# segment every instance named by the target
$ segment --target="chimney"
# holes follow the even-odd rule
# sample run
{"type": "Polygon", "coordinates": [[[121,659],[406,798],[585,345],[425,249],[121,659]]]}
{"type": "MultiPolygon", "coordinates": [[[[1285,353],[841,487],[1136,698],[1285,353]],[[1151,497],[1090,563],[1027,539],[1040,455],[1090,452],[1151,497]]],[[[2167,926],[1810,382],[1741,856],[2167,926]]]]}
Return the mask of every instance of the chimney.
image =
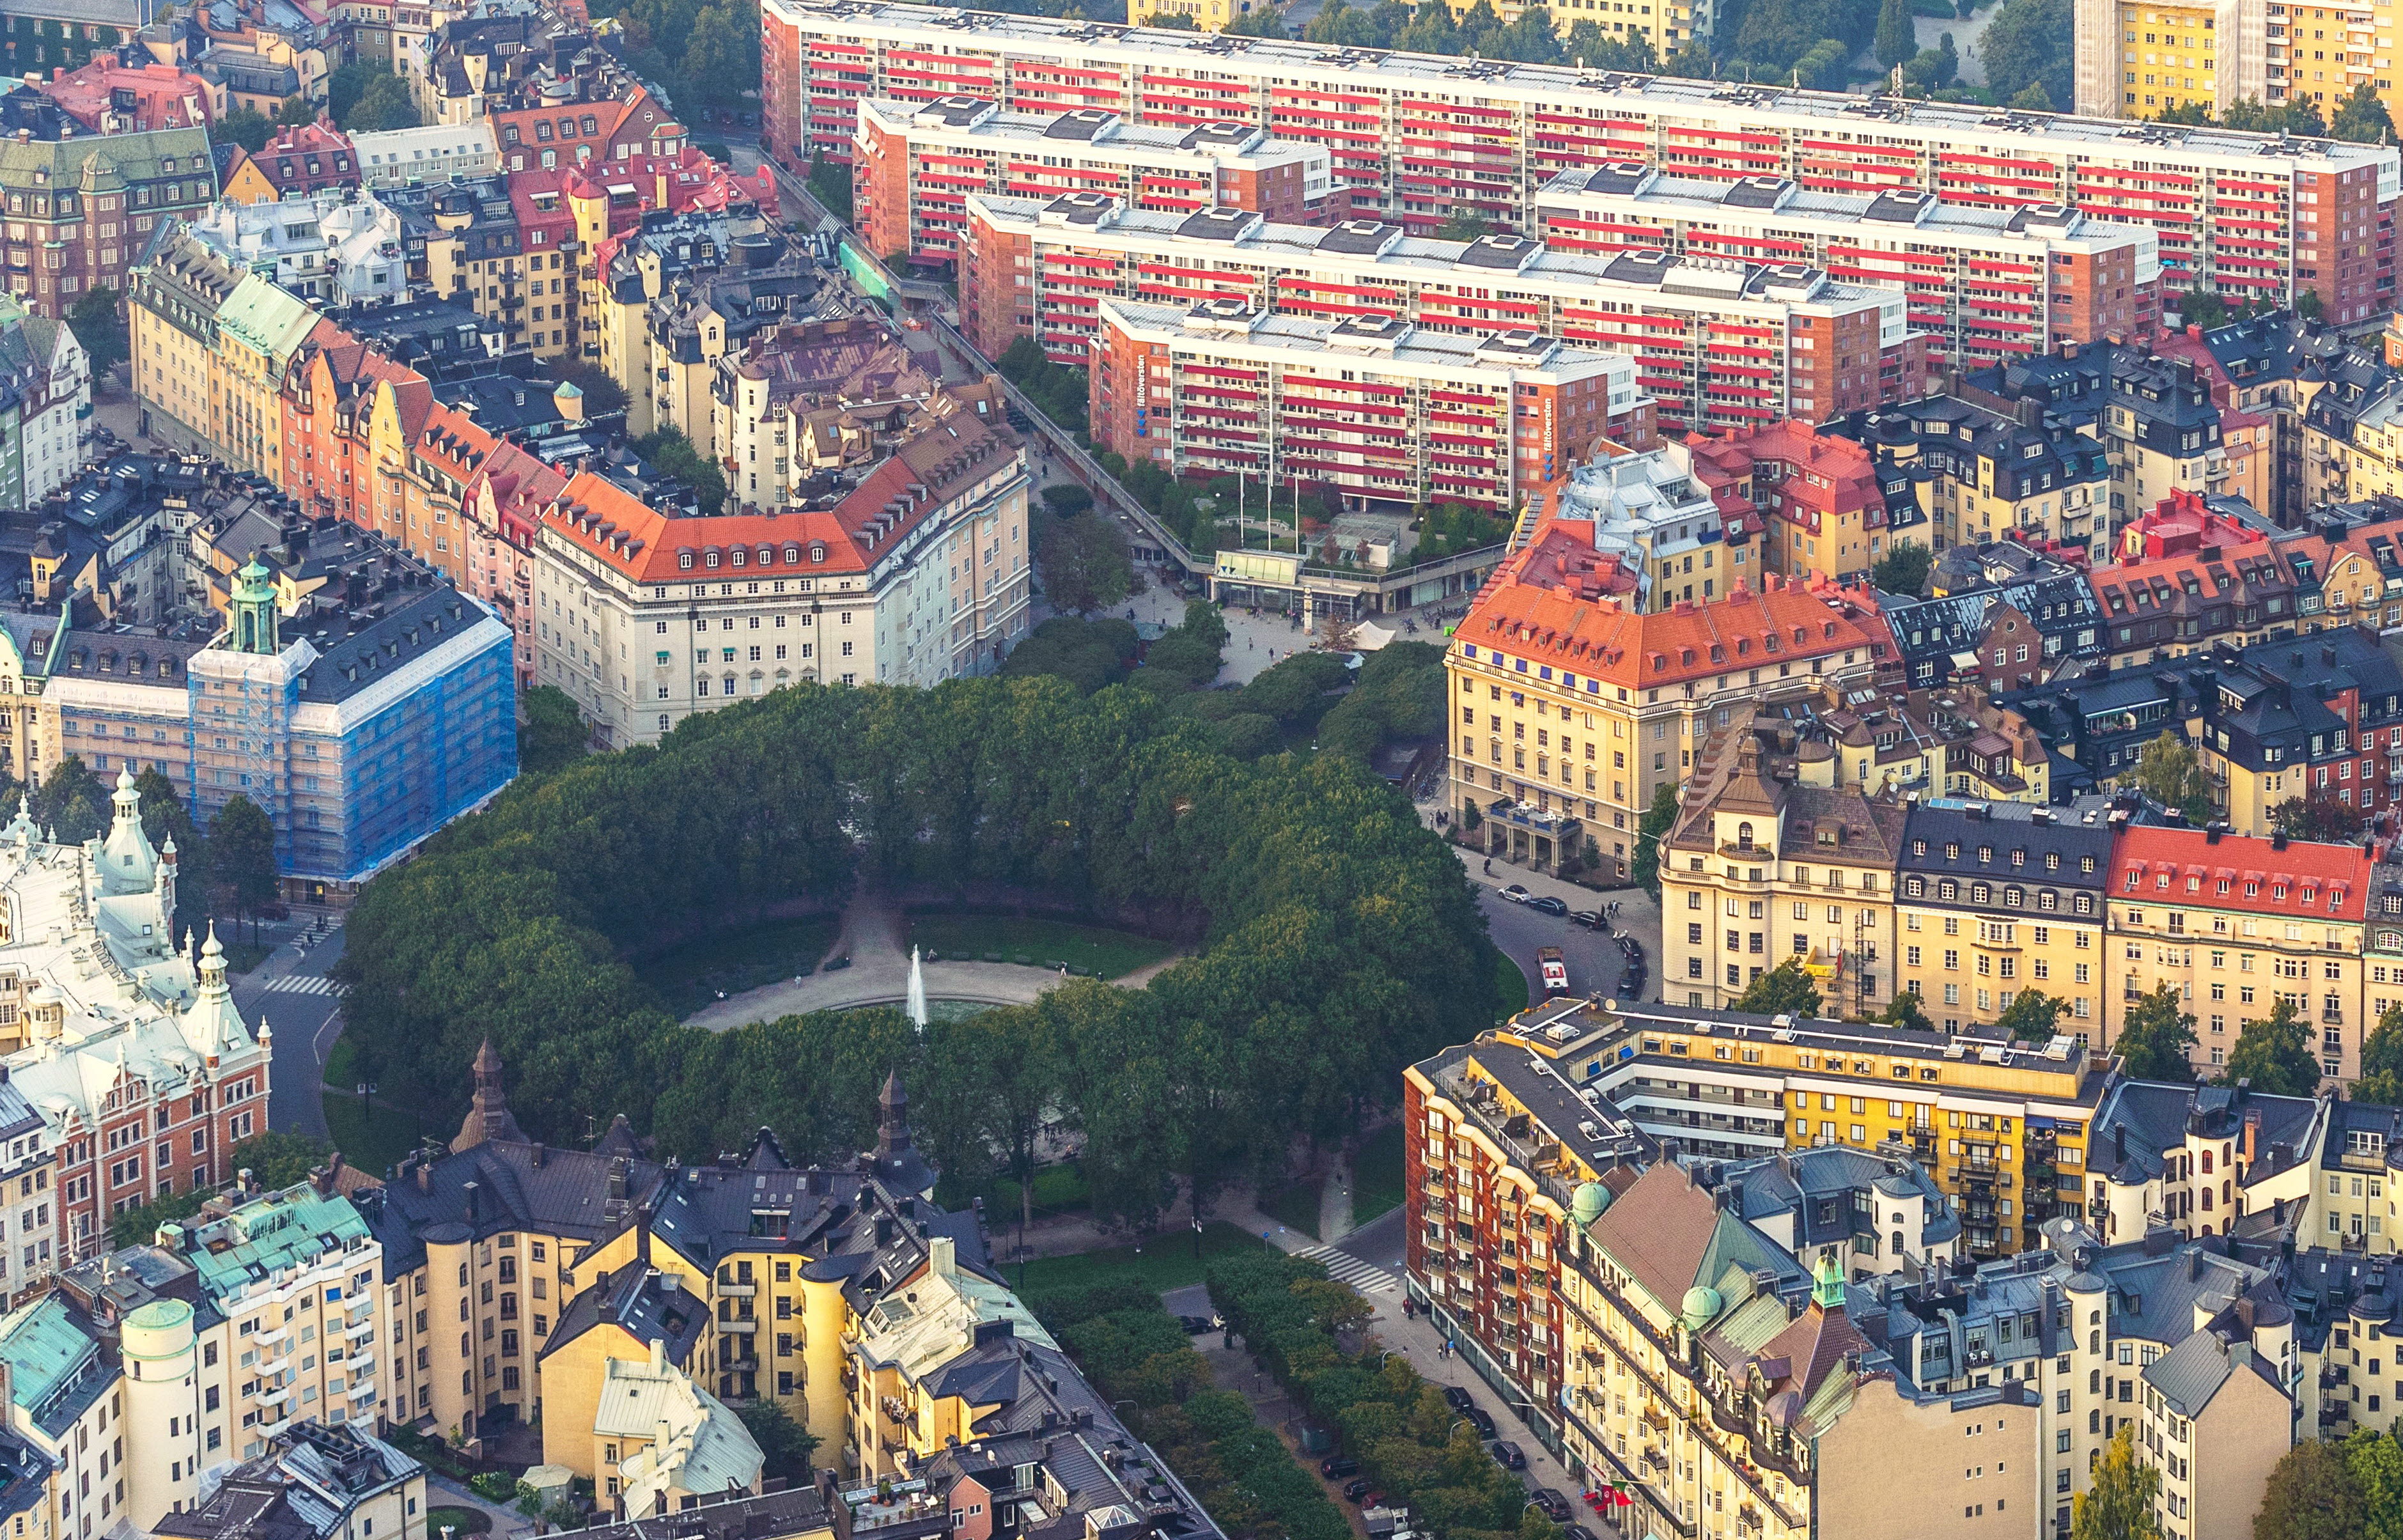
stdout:
{"type": "Polygon", "coordinates": [[[928,1240],[928,1266],[930,1274],[947,1279],[956,1272],[955,1242],[949,1236],[935,1236],[928,1240]]]}
{"type": "Polygon", "coordinates": [[[2258,1108],[2246,1109],[2243,1119],[2242,1144],[2242,1158],[2244,1167],[2249,1168],[2256,1158],[2257,1145],[2260,1125],[2260,1112],[2258,1108]]]}
{"type": "Polygon", "coordinates": [[[421,1161],[416,1168],[415,1173],[418,1189],[423,1193],[431,1193],[431,1163],[427,1161],[421,1161]]]}
{"type": "Polygon", "coordinates": [[[665,1364],[665,1338],[654,1338],[650,1344],[649,1364],[655,1372],[663,1370],[665,1364]]]}

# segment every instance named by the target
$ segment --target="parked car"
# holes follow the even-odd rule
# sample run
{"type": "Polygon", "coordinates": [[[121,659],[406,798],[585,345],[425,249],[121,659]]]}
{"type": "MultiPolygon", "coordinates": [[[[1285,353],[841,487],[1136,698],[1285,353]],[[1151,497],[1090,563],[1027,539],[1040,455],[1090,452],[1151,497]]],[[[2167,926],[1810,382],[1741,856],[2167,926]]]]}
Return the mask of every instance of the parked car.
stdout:
{"type": "Polygon", "coordinates": [[[1463,1412],[1464,1417],[1477,1429],[1481,1438],[1491,1439],[1494,1436],[1496,1429],[1493,1418],[1480,1408],[1471,1406],[1463,1412]]]}
{"type": "Polygon", "coordinates": [[[1516,1445],[1507,1441],[1496,1441],[1491,1447],[1489,1451],[1497,1464],[1507,1469],[1515,1471],[1526,1469],[1525,1455],[1516,1445]]]}
{"type": "Polygon", "coordinates": [[[1503,900],[1514,903],[1525,903],[1530,896],[1529,890],[1519,884],[1510,884],[1501,889],[1498,895],[1503,900]]]}
{"type": "Polygon", "coordinates": [[[1592,1533],[1579,1524],[1570,1523],[1563,1527],[1564,1540],[1596,1540],[1592,1533]]]}
{"type": "Polygon", "coordinates": [[[1572,923],[1590,929],[1599,929],[1604,917],[1596,910],[1574,910],[1567,916],[1572,923]]]}
{"type": "Polygon", "coordinates": [[[1442,1394],[1447,1404],[1457,1413],[1465,1414],[1474,1409],[1475,1404],[1469,1393],[1464,1388],[1454,1385],[1443,1386],[1442,1394]]]}
{"type": "Polygon", "coordinates": [[[1573,1517],[1575,1509],[1565,1497],[1554,1489],[1539,1488],[1531,1493],[1531,1501],[1555,1523],[1567,1523],[1573,1517]]]}
{"type": "Polygon", "coordinates": [[[1569,989],[1568,977],[1562,950],[1556,947],[1538,948],[1537,957],[1544,995],[1548,999],[1566,994],[1569,989]]]}
{"type": "Polygon", "coordinates": [[[1321,1462],[1322,1476],[1329,1480],[1357,1477],[1360,1464],[1356,1459],[1345,1456],[1332,1456],[1321,1462]]]}
{"type": "Polygon", "coordinates": [[[1357,1478],[1347,1484],[1343,1489],[1343,1497],[1357,1505],[1375,1490],[1368,1478],[1357,1478]]]}
{"type": "Polygon", "coordinates": [[[1567,904],[1558,897],[1548,895],[1530,896],[1523,901],[1528,908],[1557,917],[1566,917],[1569,912],[1567,904]]]}
{"type": "Polygon", "coordinates": [[[1198,1315],[1185,1315],[1179,1317],[1180,1325],[1188,1335],[1196,1335],[1220,1329],[1224,1326],[1223,1318],[1214,1314],[1209,1316],[1198,1315]]]}

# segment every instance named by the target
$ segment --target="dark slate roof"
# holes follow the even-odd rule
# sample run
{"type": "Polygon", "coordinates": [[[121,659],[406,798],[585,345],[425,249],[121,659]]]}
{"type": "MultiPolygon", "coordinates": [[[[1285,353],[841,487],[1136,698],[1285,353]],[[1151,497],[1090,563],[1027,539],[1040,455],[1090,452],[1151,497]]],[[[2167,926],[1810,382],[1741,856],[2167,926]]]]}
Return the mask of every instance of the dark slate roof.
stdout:
{"type": "Polygon", "coordinates": [[[754,1496],[746,1494],[729,1501],[704,1501],[697,1507],[649,1518],[634,1518],[561,1533],[553,1540],[782,1540],[830,1528],[828,1507],[814,1487],[805,1485],[754,1496]]]}
{"type": "Polygon", "coordinates": [[[544,1357],[595,1327],[612,1325],[645,1344],[660,1343],[667,1361],[682,1367],[689,1361],[691,1351],[711,1328],[706,1302],[684,1289],[674,1273],[664,1274],[649,1266],[639,1250],[636,1261],[602,1275],[569,1302],[539,1355],[544,1357]]]}
{"type": "Polygon", "coordinates": [[[1886,1160],[1868,1152],[1840,1145],[1827,1145],[1776,1154],[1726,1168],[1719,1178],[1732,1193],[1741,1217],[1755,1223],[1777,1214],[1792,1214],[1795,1249],[1840,1242],[1861,1233],[1878,1233],[1874,1204],[1881,1199],[1915,1198],[1933,1205],[1922,1237],[1931,1246],[1959,1238],[1963,1227],[1948,1198],[1918,1164],[1905,1160],[1886,1160]]]}
{"type": "Polygon", "coordinates": [[[2216,688],[2204,695],[2203,728],[2226,756],[2257,770],[2271,763],[2267,751],[2277,750],[2279,764],[2303,764],[2335,755],[2335,734],[2348,726],[2345,716],[2327,704],[2349,689],[2358,691],[2359,727],[2366,731],[2394,719],[2403,705],[2403,673],[2374,634],[2362,627],[2347,627],[2303,637],[2263,643],[2217,657],[2216,688]]]}
{"type": "Polygon", "coordinates": [[[2145,1381],[2164,1397],[2180,1415],[2189,1418],[2198,1417],[2235,1374],[2250,1370],[2284,1397],[2285,1390],[2278,1382],[2274,1365],[2267,1362],[2246,1343],[2229,1343],[2209,1330],[2194,1332],[2142,1371],[2145,1381]]]}
{"type": "Polygon", "coordinates": [[[388,1282],[424,1265],[426,1239],[480,1238],[509,1230],[535,1229],[592,1241],[611,1232],[632,1213],[632,1203],[654,1193],[665,1174],[661,1166],[627,1157],[553,1148],[535,1143],[487,1142],[462,1152],[404,1161],[382,1189],[368,1199],[368,1215],[383,1247],[383,1275],[388,1282]]]}
{"type": "Polygon", "coordinates": [[[2062,808],[2039,808],[2021,803],[1933,800],[1912,808],[1906,822],[1900,868],[1906,872],[1986,878],[2029,888],[2025,908],[2040,919],[2040,892],[2054,887],[2101,890],[2107,881],[2113,838],[2106,800],[2097,798],[2062,808]]]}
{"type": "Polygon", "coordinates": [[[2189,1130],[2204,1137],[2242,1137],[2251,1124],[2256,1155],[2243,1178],[2249,1186],[2291,1166],[2297,1154],[2311,1144],[2311,1132],[2324,1104],[2314,1099],[2263,1094],[2234,1087],[2116,1079],[2098,1107],[2089,1142],[2089,1162],[2093,1170],[2131,1186],[2160,1175],[2163,1150],[2181,1146],[2189,1130]],[[2273,1145],[2288,1152],[2281,1164],[2270,1159],[2273,1145]]]}

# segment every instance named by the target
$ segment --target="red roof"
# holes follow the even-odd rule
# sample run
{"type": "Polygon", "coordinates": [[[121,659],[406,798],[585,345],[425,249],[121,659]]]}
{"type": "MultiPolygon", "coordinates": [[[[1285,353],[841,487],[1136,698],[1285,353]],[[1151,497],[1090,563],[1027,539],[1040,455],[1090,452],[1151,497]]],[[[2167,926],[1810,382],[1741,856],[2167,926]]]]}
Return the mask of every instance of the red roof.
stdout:
{"type": "Polygon", "coordinates": [[[1827,586],[1801,586],[1770,576],[1758,590],[1738,581],[1727,598],[1646,615],[1634,613],[1612,596],[1616,563],[1592,548],[1590,522],[1550,520],[1540,527],[1526,548],[1507,558],[1481,591],[1453,638],[1469,657],[1554,668],[1631,688],[1661,687],[1729,673],[1852,653],[1862,662],[1887,657],[1890,638],[1878,613],[1849,591],[1827,586]]]}
{"type": "Polygon", "coordinates": [[[2201,828],[2139,825],[2127,828],[2115,847],[2108,890],[2113,899],[2279,915],[2289,918],[2358,922],[2365,919],[2372,862],[2357,845],[2288,841],[2278,849],[2271,839],[2224,834],[2215,839],[2201,828]]]}
{"type": "Polygon", "coordinates": [[[103,53],[75,72],[54,69],[49,81],[39,88],[84,128],[100,130],[104,117],[116,111],[113,91],[131,91],[134,104],[128,115],[136,132],[208,125],[212,119],[206,83],[171,64],[153,62],[135,69],[123,66],[114,53],[103,53]]]}

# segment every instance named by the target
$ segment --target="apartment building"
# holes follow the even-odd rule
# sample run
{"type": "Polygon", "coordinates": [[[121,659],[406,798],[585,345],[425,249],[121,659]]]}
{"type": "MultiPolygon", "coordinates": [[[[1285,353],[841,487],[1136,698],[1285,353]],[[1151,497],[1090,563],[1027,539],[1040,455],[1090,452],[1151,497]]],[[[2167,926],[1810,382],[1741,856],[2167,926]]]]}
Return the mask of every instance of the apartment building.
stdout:
{"type": "Polygon", "coordinates": [[[257,152],[242,151],[230,159],[223,178],[223,198],[239,204],[271,203],[285,199],[360,186],[361,171],[352,141],[327,121],[281,126],[257,152]]]}
{"type": "Polygon", "coordinates": [[[1094,107],[1052,114],[1006,113],[992,101],[956,95],[924,104],[872,100],[862,104],[853,158],[855,226],[878,254],[904,253],[929,263],[955,261],[966,230],[965,197],[972,192],[1045,199],[1074,191],[1104,194],[1143,210],[1188,215],[1217,207],[1242,208],[1280,223],[1314,223],[1329,213],[1331,159],[1324,146],[1277,139],[1247,118],[1172,129],[1128,122],[1122,114],[1094,107]]]}
{"type": "Polygon", "coordinates": [[[204,128],[179,128],[93,138],[21,139],[0,146],[0,195],[8,201],[12,239],[4,246],[7,290],[35,314],[61,321],[78,297],[101,286],[126,291],[129,270],[139,261],[158,220],[186,216],[215,200],[218,187],[204,128]]]}
{"type": "Polygon", "coordinates": [[[1865,584],[1871,567],[1909,536],[1895,533],[1886,491],[1870,451],[1854,439],[1790,420],[1703,441],[1689,441],[1688,451],[1730,482],[1733,495],[1753,505],[1763,537],[1763,557],[1770,570],[1794,579],[1865,584]]]}
{"type": "Polygon", "coordinates": [[[353,135],[353,145],[363,185],[369,188],[406,185],[414,181],[447,181],[453,173],[472,177],[493,173],[500,169],[495,133],[489,120],[468,123],[368,132],[353,135]]]}
{"type": "Polygon", "coordinates": [[[580,701],[600,742],[654,742],[684,716],[792,682],[923,684],[991,670],[1031,622],[1026,455],[1006,425],[998,389],[985,384],[940,393],[924,404],[922,426],[879,463],[846,474],[809,506],[757,513],[686,515],[644,503],[595,471],[580,471],[540,516],[534,584],[543,683],[563,687],[580,701]]]}
{"type": "Polygon", "coordinates": [[[384,304],[401,301],[410,290],[402,226],[398,215],[353,186],[286,194],[277,201],[244,203],[229,200],[217,204],[184,225],[181,234],[206,246],[234,270],[257,273],[313,308],[333,311],[363,303],[384,304]]]}
{"type": "Polygon", "coordinates": [[[2137,544],[2123,541],[2122,560],[2092,568],[2088,574],[2101,614],[2101,646],[2114,669],[2143,669],[2203,652],[2217,645],[2243,646],[2293,634],[2299,608],[2299,586],[2278,544],[2210,516],[2202,499],[2182,495],[2163,505],[2165,536],[2137,544]]]}
{"type": "Polygon", "coordinates": [[[1570,470],[1546,493],[1543,520],[1584,526],[1595,550],[1615,559],[1615,568],[1596,571],[1604,590],[1619,596],[1640,613],[1665,611],[1679,603],[1707,603],[1731,592],[1738,581],[1757,585],[1765,573],[1749,481],[1752,460],[1743,451],[1699,439],[1633,453],[1605,453],[1570,470]]]}
{"type": "Polygon", "coordinates": [[[424,1533],[428,1510],[425,1466],[354,1424],[331,1424],[303,1420],[277,1431],[264,1453],[224,1472],[209,1497],[157,1520],[150,1533],[178,1540],[225,1540],[267,1528],[300,1540],[360,1540],[378,1532],[411,1540],[424,1533]]]}
{"type": "Polygon", "coordinates": [[[1808,590],[1773,577],[1732,582],[1726,597],[1644,615],[1610,595],[1623,570],[1615,552],[1597,548],[1590,525],[1566,519],[1540,525],[1531,542],[1507,558],[1454,633],[1446,658],[1447,689],[1457,714],[1448,800],[1456,818],[1492,852],[1549,865],[1576,853],[1623,875],[1638,821],[1659,786],[1687,782],[1712,733],[1739,711],[1827,686],[1865,686],[1890,657],[1890,644],[1874,613],[1847,592],[1808,590]]]}
{"type": "Polygon", "coordinates": [[[1904,296],[1893,289],[1840,284],[1804,262],[1764,268],[1651,252],[1604,258],[1562,254],[1529,237],[1493,235],[1469,243],[1421,240],[1398,224],[1352,219],[1330,229],[1271,223],[1259,215],[1225,208],[1187,215],[1142,212],[1098,194],[1067,194],[1047,201],[971,194],[961,284],[963,330],[990,357],[1028,335],[1062,363],[1087,363],[1094,353],[1103,302],[1171,303],[1238,298],[1258,309],[1324,320],[1383,316],[1429,329],[1485,334],[1504,327],[1633,355],[1639,389],[1656,398],[1662,426],[1725,431],[1796,417],[1815,420],[1919,395],[1927,382],[1924,340],[1906,326],[1904,296]]]}
{"type": "Polygon", "coordinates": [[[1397,220],[1424,231],[1463,210],[1530,234],[1539,190],[1556,174],[1600,164],[1642,161],[1676,175],[1731,182],[1752,175],[1796,175],[1811,192],[1926,191],[1949,201],[2009,206],[2058,204],[2156,229],[2166,292],[2196,287],[2284,301],[2306,288],[2319,294],[2331,322],[2366,321],[2388,308],[2378,281],[2392,262],[2391,207],[2403,187],[2395,148],[2069,117],[1737,84],[1146,29],[1105,30],[1082,21],[949,11],[882,0],[865,7],[819,0],[770,0],[763,12],[762,147],[798,173],[815,151],[848,160],[862,99],[921,101],[967,93],[1024,113],[1101,107],[1163,127],[1244,117],[1280,137],[1326,144],[1352,215],[1397,220]],[[2189,197],[2160,199],[2162,175],[2191,179],[2189,197]]]}
{"type": "Polygon", "coordinates": [[[2130,1006],[2166,984],[2196,1019],[2190,1061],[2200,1075],[2218,1073],[2247,1020],[2266,1017],[2279,1001],[2290,1002],[2312,1030],[2324,1072],[2331,1080],[2355,1077],[2364,1034],[2366,919],[2374,862],[2359,846],[2291,841],[2281,833],[2258,839],[2203,829],[2131,825],[2118,841],[2111,866],[2108,939],[2118,985],[2105,991],[2104,1047],[2116,1040],[2130,1006]]]}
{"type": "Polygon", "coordinates": [[[2403,796],[2403,673],[2371,632],[2355,625],[2213,656],[2213,687],[2204,697],[2197,749],[2217,785],[2220,811],[2235,833],[2268,836],[2276,805],[2294,798],[2318,797],[2359,808],[2365,824],[2403,796]]]}
{"type": "Polygon", "coordinates": [[[1662,991],[1700,1008],[1729,1006],[1767,971],[1793,960],[1814,978],[1829,1004],[1848,1015],[1876,1016],[1895,998],[1893,884],[1908,809],[1889,795],[1868,795],[1854,785],[1790,784],[1769,773],[1748,722],[1736,725],[1734,750],[1684,800],[1677,823],[1661,841],[1662,991]]]}
{"type": "Polygon", "coordinates": [[[1133,461],[1147,461],[1175,476],[1239,475],[1334,487],[1348,498],[1410,504],[1452,501],[1507,512],[1542,496],[1577,464],[1592,461],[1613,445],[1642,451],[1653,443],[1651,404],[1637,392],[1633,360],[1521,329],[1471,338],[1429,330],[1386,315],[1327,321],[1264,312],[1233,296],[1186,307],[1102,300],[1091,368],[1090,415],[1095,442],[1133,461]]]}
{"type": "Polygon", "coordinates": [[[1560,173],[1535,193],[1535,232],[1557,249],[1608,255],[1651,249],[1757,263],[1808,262],[1841,282],[1897,285],[1910,296],[1909,325],[1928,335],[1931,356],[1956,363],[1984,363],[2074,341],[2148,340],[2159,327],[2160,273],[2158,234],[2147,225],[2104,220],[2064,204],[2000,205],[1948,201],[1924,189],[1860,193],[1809,189],[1781,172],[1734,179],[1666,173],[1656,165],[1632,160],[1560,173]]]}
{"type": "Polygon", "coordinates": [[[1947,799],[1913,806],[1906,818],[1896,902],[1900,989],[1920,997],[1924,1012],[1948,1034],[1989,1026],[2008,1011],[2020,993],[2034,991],[2065,1005],[2056,1030],[2092,1035],[2104,1017],[2106,888],[2115,834],[2099,798],[2063,808],[1947,799]]]}
{"type": "MultiPolygon", "coordinates": [[[[1860,1533],[2008,1532],[2061,1519],[2119,1421],[2139,1419],[2147,1383],[2186,1404],[2184,1435],[2166,1422],[2139,1457],[2167,1461],[2209,1440],[2231,1471],[2255,1483],[2291,1438],[2291,1411],[2266,1401],[2200,1430],[2229,1377],[2178,1374],[2206,1347],[2288,1397],[2303,1367],[2271,1268],[2165,1227],[2117,1246],[2078,1220],[2086,1125],[2113,1076],[2079,1048],[1970,1051],[1941,1036],[1676,1011],[1617,1018],[1578,1008],[1531,1016],[1405,1071],[1408,1284],[1476,1369],[1587,1482],[1612,1485],[1636,1500],[1628,1522],[1665,1533],[1806,1533],[1813,1524],[1860,1533]],[[1976,1268],[1963,1261],[1895,1269],[1889,1260],[1929,1198],[1906,1140],[1874,1152],[1825,1147],[1723,1167],[1714,1160],[1654,1161],[1640,1135],[1717,1112],[1688,1102],[1670,1079],[1718,1093],[1757,1089],[1775,1132],[1788,1083],[1920,1101],[1929,1120],[1921,1145],[1985,1144],[1982,1172],[2071,1169],[2062,1215],[2025,1222],[2022,1254],[1976,1268]],[[1816,1162],[1859,1167],[1867,1182],[1825,1214],[1840,1242],[1803,1269],[1752,1189],[1816,1162]],[[1681,1111],[1631,1109],[1637,1131],[1621,1136],[1628,1094],[1665,1088],[1681,1111]],[[1545,1395],[1554,1361],[1568,1383],[1545,1395]],[[1895,1495],[1901,1469],[1915,1491],[1895,1495]]],[[[2188,1506],[2203,1497],[2190,1470],[2164,1486],[2188,1506]]],[[[2248,1519],[2259,1492],[2210,1491],[2248,1519]]],[[[2173,1117],[2166,1144],[2182,1158],[2186,1133],[2173,1117]]]]}
{"type": "Polygon", "coordinates": [[[1932,596],[1881,594],[1881,608],[1910,684],[1916,687],[1936,687],[1960,677],[1973,677],[1999,694],[2043,683],[2073,660],[2092,659],[2102,650],[2101,607],[2081,567],[2019,540],[2007,539],[1946,548],[1931,576],[1932,596]]]}
{"type": "Polygon", "coordinates": [[[2138,0],[2081,0],[2075,10],[2076,111],[2100,118],[2147,118],[2177,105],[2201,105],[2220,116],[2237,102],[2310,104],[2327,118],[2357,88],[2367,86],[2391,109],[2398,104],[2393,82],[2393,21],[2366,3],[2295,8],[2252,0],[2213,0],[2210,4],[2146,5],[2138,0]]]}
{"type": "Polygon", "coordinates": [[[1823,426],[1822,434],[1849,436],[1875,452],[1889,503],[1913,506],[1925,525],[1924,539],[1935,552],[2007,539],[2073,553],[2109,538],[2109,457],[2104,443],[2035,404],[2002,413],[1956,395],[1938,395],[1844,417],[1823,426]]]}
{"type": "Polygon", "coordinates": [[[716,376],[700,395],[707,405],[715,462],[728,469],[730,489],[745,507],[774,508],[808,499],[826,473],[872,465],[907,439],[938,384],[892,327],[877,316],[851,315],[751,330],[730,340],[713,359],[716,376]]]}

